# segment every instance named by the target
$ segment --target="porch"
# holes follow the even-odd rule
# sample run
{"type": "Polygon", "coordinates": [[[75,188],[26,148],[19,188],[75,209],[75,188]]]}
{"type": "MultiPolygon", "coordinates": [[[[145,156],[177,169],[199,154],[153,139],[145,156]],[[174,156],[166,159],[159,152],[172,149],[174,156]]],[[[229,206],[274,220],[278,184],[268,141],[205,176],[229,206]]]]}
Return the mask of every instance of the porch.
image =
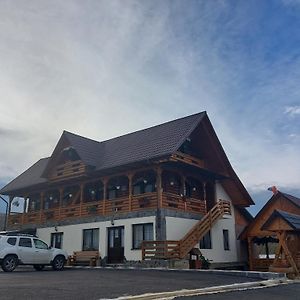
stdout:
{"type": "MultiPolygon", "coordinates": [[[[213,183],[203,178],[195,177],[185,174],[168,170],[161,170],[147,169],[128,174],[121,174],[117,176],[100,178],[96,180],[70,183],[63,186],[50,188],[35,192],[23,197],[23,213],[10,212],[8,220],[8,224],[11,229],[15,228],[19,228],[23,225],[32,224],[37,225],[46,223],[52,221],[57,221],[75,218],[83,218],[95,216],[108,216],[146,210],[153,210],[162,208],[179,211],[204,215],[207,213],[207,203],[214,202],[213,183]]],[[[10,203],[13,203],[14,196],[10,196],[10,203]]]]}

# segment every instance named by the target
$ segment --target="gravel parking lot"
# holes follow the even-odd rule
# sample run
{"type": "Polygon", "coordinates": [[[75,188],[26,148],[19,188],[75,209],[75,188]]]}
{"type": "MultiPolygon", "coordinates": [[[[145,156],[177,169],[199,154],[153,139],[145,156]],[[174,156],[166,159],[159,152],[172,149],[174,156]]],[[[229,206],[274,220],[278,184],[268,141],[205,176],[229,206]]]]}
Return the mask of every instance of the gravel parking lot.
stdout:
{"type": "Polygon", "coordinates": [[[20,267],[11,273],[0,272],[0,276],[1,300],[12,299],[73,299],[105,299],[114,298],[127,295],[136,295],[151,292],[158,292],[171,291],[183,289],[192,289],[204,287],[230,284],[239,282],[254,281],[258,281],[255,279],[226,275],[220,275],[198,272],[190,272],[146,270],[106,269],[67,269],[61,272],[53,271],[50,268],[40,272],[35,271],[27,267],[20,267]]]}

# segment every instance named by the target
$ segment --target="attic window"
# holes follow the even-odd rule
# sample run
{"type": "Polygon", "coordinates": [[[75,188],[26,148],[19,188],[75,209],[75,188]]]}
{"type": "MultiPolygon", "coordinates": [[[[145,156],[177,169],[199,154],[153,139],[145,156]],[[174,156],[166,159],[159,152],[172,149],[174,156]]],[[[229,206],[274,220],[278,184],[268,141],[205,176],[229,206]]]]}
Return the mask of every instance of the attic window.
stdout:
{"type": "Polygon", "coordinates": [[[184,153],[189,154],[191,155],[192,153],[192,142],[191,138],[187,138],[181,146],[179,150],[179,151],[184,153]]]}
{"type": "Polygon", "coordinates": [[[76,151],[73,147],[67,147],[62,150],[61,155],[59,162],[59,164],[63,164],[70,161],[75,161],[80,160],[80,158],[76,151]]]}

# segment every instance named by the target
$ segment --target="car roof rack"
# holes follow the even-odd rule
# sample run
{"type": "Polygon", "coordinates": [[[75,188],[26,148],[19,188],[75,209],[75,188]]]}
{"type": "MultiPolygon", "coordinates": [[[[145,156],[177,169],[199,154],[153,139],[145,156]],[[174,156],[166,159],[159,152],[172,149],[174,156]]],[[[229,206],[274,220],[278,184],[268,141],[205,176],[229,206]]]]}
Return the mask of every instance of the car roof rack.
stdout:
{"type": "Polygon", "coordinates": [[[37,237],[36,235],[27,233],[22,233],[17,231],[13,232],[15,231],[2,231],[1,233],[0,231],[0,235],[11,236],[18,236],[33,237],[37,237]]]}

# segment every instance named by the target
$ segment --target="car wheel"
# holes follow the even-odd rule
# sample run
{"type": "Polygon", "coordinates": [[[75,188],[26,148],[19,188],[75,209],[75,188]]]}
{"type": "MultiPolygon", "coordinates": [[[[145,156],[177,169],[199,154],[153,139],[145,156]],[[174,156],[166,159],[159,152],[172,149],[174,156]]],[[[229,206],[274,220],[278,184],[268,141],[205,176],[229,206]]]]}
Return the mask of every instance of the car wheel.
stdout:
{"type": "Polygon", "coordinates": [[[63,256],[59,255],[60,256],[56,256],[53,261],[52,264],[53,269],[59,271],[64,269],[65,262],[65,258],[63,256]]]}
{"type": "Polygon", "coordinates": [[[3,259],[2,264],[1,266],[4,272],[11,272],[17,267],[18,263],[18,258],[14,255],[8,255],[3,259]]]}
{"type": "Polygon", "coordinates": [[[37,271],[42,271],[43,270],[45,266],[43,265],[33,265],[34,269],[37,271]]]}

